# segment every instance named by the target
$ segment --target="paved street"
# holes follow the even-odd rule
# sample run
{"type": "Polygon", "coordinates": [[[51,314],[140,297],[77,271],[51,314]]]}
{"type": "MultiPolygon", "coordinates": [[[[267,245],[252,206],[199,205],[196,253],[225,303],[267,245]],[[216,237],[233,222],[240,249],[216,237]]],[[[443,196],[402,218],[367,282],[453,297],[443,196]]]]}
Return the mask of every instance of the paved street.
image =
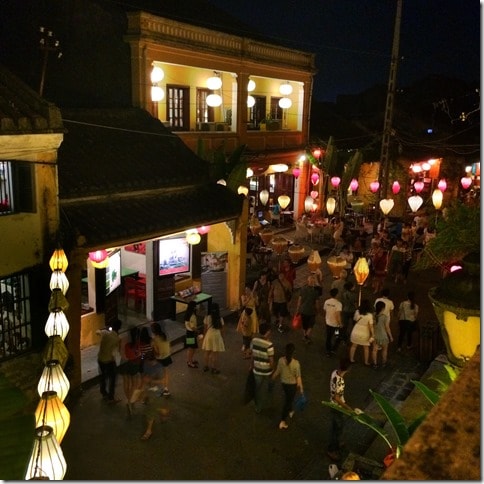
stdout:
{"type": "MultiPolygon", "coordinates": [[[[322,318],[318,319],[311,346],[303,343],[300,331],[280,335],[275,329],[272,335],[278,358],[287,342],[292,341],[296,346],[296,358],[300,360],[304,385],[309,401],[307,408],[292,419],[287,430],[278,430],[283,392],[278,382],[274,388],[272,408],[257,415],[252,402],[247,405],[241,403],[249,363],[241,357],[241,336],[235,332],[236,317],[226,316],[225,342],[227,350],[221,357],[221,373],[217,375],[186,367],[186,354],[181,350],[173,356],[174,363],[170,368],[172,397],[162,399],[171,413],[167,422],[155,422],[153,435],[149,441],[140,441],[145,425],[142,403],[138,405],[132,418],[128,420],[121,378],[118,379],[117,395],[123,401],[112,407],[102,400],[96,383],[85,383],[83,394],[67,403],[71,413],[71,423],[62,445],[67,464],[66,480],[140,480],[244,480],[328,479],[328,466],[330,462],[325,453],[328,440],[329,411],[320,402],[329,398],[329,375],[337,365],[338,357],[346,354],[347,348],[341,344],[336,357],[327,358],[324,353],[324,335],[322,318]]],[[[404,399],[412,389],[409,380],[420,376],[428,365],[419,364],[416,351],[398,354],[393,346],[390,350],[390,363],[387,368],[375,370],[362,365],[362,355],[357,351],[357,361],[346,378],[347,386],[346,397],[351,406],[365,409],[373,402],[368,389],[383,391],[387,397],[398,401],[404,399]]],[[[438,275],[428,270],[425,274],[411,274],[407,285],[388,284],[396,307],[410,288],[416,292],[421,309],[419,321],[436,320],[426,295],[428,289],[438,281],[438,275]]],[[[374,432],[349,421],[345,427],[346,450],[364,455],[375,437],[374,432]]],[[[328,297],[331,278],[323,252],[324,298],[328,297]]],[[[298,270],[297,287],[304,283],[308,273],[304,263],[298,270]]],[[[199,349],[196,357],[203,367],[203,353],[199,349]]],[[[394,337],[398,335],[396,320],[392,324],[394,337]]],[[[363,288],[363,297],[375,298],[363,288]]]]}

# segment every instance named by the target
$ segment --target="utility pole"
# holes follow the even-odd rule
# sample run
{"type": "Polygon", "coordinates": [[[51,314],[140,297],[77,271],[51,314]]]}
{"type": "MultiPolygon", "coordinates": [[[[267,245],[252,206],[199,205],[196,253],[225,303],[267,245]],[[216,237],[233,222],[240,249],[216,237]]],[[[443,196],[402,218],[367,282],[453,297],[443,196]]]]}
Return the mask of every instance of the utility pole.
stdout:
{"type": "Polygon", "coordinates": [[[40,49],[43,53],[42,66],[40,83],[39,88],[39,95],[42,96],[43,94],[45,80],[47,68],[47,64],[49,52],[55,52],[59,51],[58,53],[57,57],[59,58],[63,55],[59,50],[60,48],[60,43],[55,37],[52,31],[46,29],[45,27],[41,26],[39,29],[41,36],[39,43],[40,45],[40,49]]]}
{"type": "Polygon", "coordinates": [[[392,124],[394,108],[394,104],[396,77],[398,64],[400,37],[400,30],[402,6],[403,0],[397,0],[397,9],[395,21],[390,71],[387,89],[387,95],[385,111],[383,132],[380,161],[379,179],[380,185],[380,199],[387,199],[389,171],[389,151],[390,139],[392,132],[392,124]]]}

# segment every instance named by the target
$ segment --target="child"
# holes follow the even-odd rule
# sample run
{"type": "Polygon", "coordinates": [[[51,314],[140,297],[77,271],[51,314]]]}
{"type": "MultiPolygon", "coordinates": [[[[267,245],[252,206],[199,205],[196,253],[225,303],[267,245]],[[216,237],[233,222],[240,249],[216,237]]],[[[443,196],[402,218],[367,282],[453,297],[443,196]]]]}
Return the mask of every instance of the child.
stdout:
{"type": "Polygon", "coordinates": [[[253,309],[249,307],[243,307],[238,323],[236,331],[242,334],[243,338],[243,343],[242,350],[244,359],[248,359],[251,358],[250,344],[252,339],[253,333],[253,309]]]}

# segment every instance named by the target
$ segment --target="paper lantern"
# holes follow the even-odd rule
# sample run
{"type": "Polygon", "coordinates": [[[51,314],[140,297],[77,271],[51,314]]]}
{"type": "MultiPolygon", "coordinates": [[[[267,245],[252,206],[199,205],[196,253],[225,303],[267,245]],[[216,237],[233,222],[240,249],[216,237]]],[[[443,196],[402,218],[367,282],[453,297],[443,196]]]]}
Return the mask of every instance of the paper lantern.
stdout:
{"type": "Polygon", "coordinates": [[[472,182],[472,178],[468,177],[462,177],[460,181],[463,188],[464,189],[466,190],[467,189],[471,186],[472,182]]]}
{"type": "Polygon", "coordinates": [[[288,206],[291,200],[292,199],[288,196],[286,195],[282,195],[278,197],[278,202],[283,211],[284,210],[288,207],[288,206]]]}
{"type": "Polygon", "coordinates": [[[378,181],[375,180],[370,183],[370,189],[372,193],[376,193],[379,189],[380,185],[378,181]]]}
{"type": "Polygon", "coordinates": [[[90,261],[93,267],[99,269],[103,269],[108,267],[109,263],[109,256],[107,256],[107,257],[99,261],[93,260],[90,257],[90,261]]]}
{"type": "Polygon", "coordinates": [[[70,383],[59,361],[57,360],[49,360],[46,364],[44,368],[37,387],[40,398],[44,392],[51,391],[55,391],[62,402],[64,401],[70,388],[70,383]]]}
{"type": "Polygon", "coordinates": [[[151,98],[152,102],[159,102],[163,100],[165,96],[164,89],[158,86],[152,86],[151,89],[151,98]]]}
{"type": "Polygon", "coordinates": [[[353,178],[350,183],[350,188],[352,191],[356,191],[358,189],[359,185],[358,180],[354,178],[353,178]]]}
{"type": "Polygon", "coordinates": [[[52,428],[55,436],[58,443],[61,444],[70,423],[70,414],[67,408],[60,399],[55,391],[44,391],[35,412],[36,427],[43,425],[47,425],[52,428]]]}
{"type": "Polygon", "coordinates": [[[264,245],[268,245],[271,241],[275,233],[273,229],[268,227],[267,227],[263,229],[259,234],[264,244],[264,245]]]}
{"type": "Polygon", "coordinates": [[[196,245],[200,243],[201,239],[201,237],[197,230],[191,230],[186,232],[186,241],[191,245],[196,245]]]}
{"type": "Polygon", "coordinates": [[[441,179],[438,183],[437,187],[441,192],[445,192],[445,191],[447,187],[447,183],[445,179],[441,179]]]}
{"type": "Polygon", "coordinates": [[[285,237],[281,236],[277,236],[272,239],[271,244],[272,245],[275,252],[279,255],[280,255],[284,252],[287,247],[288,243],[288,241],[285,237]]]}
{"type": "Polygon", "coordinates": [[[239,195],[242,195],[247,196],[249,192],[249,191],[248,187],[241,185],[240,185],[237,190],[239,195]]]}
{"type": "Polygon", "coordinates": [[[247,87],[248,92],[253,92],[256,86],[256,82],[251,79],[249,79],[247,87]]]}
{"type": "Polygon", "coordinates": [[[204,226],[204,225],[197,228],[197,232],[201,235],[207,234],[210,230],[210,226],[204,226]]]}
{"type": "Polygon", "coordinates": [[[53,253],[49,262],[50,267],[52,271],[59,270],[63,272],[65,272],[68,266],[68,263],[66,255],[63,249],[56,249],[53,253]]]}
{"type": "Polygon", "coordinates": [[[221,88],[222,86],[222,80],[219,76],[215,75],[207,79],[207,80],[206,84],[208,89],[213,90],[217,90],[221,88]]]}
{"type": "Polygon", "coordinates": [[[423,202],[423,200],[419,195],[415,195],[408,198],[408,202],[412,212],[416,212],[419,209],[423,202]]]}
{"type": "Polygon", "coordinates": [[[164,77],[164,73],[163,69],[157,66],[154,66],[151,72],[150,76],[151,82],[155,84],[160,82],[162,81],[164,77]]]}
{"type": "Polygon", "coordinates": [[[306,212],[310,212],[312,210],[313,204],[313,199],[311,196],[307,196],[305,199],[304,204],[304,208],[306,212]]]}
{"type": "Polygon", "coordinates": [[[328,258],[327,263],[333,276],[333,278],[340,278],[342,270],[345,269],[347,263],[345,259],[341,257],[337,256],[332,256],[328,258]]]}
{"type": "Polygon", "coordinates": [[[252,108],[255,104],[256,103],[255,99],[252,95],[248,95],[247,100],[247,104],[248,108],[252,108]]]}
{"type": "Polygon", "coordinates": [[[319,177],[318,173],[313,172],[310,178],[313,185],[317,185],[319,181],[320,177],[319,177]]]}
{"type": "Polygon", "coordinates": [[[264,189],[259,194],[259,198],[261,202],[265,207],[269,199],[269,194],[268,190],[264,189]]]}
{"type": "Polygon", "coordinates": [[[217,184],[219,184],[223,186],[226,186],[226,181],[223,179],[219,179],[217,182],[217,184]]]}
{"type": "Polygon", "coordinates": [[[401,188],[401,187],[398,181],[394,181],[392,185],[392,191],[395,195],[399,193],[401,188]]]}
{"type": "Polygon", "coordinates": [[[288,254],[291,260],[294,264],[298,263],[300,259],[304,256],[305,252],[305,251],[304,247],[298,244],[294,244],[290,246],[288,250],[288,254]]]}
{"type": "Polygon", "coordinates": [[[282,82],[279,88],[279,92],[284,96],[290,95],[293,91],[293,88],[291,84],[287,81],[286,80],[283,84],[282,82]]]}
{"type": "Polygon", "coordinates": [[[338,185],[339,187],[341,181],[340,177],[335,176],[330,179],[331,183],[334,188],[338,188],[338,185]]]}
{"type": "Polygon", "coordinates": [[[99,263],[105,260],[108,256],[109,255],[107,250],[105,249],[101,249],[103,250],[92,251],[94,252],[89,252],[89,260],[94,262],[99,263]]]}
{"type": "Polygon", "coordinates": [[[58,310],[50,313],[44,329],[47,336],[59,335],[63,341],[64,340],[69,330],[69,324],[65,315],[62,310],[58,310]]]}
{"type": "Polygon", "coordinates": [[[289,168],[290,167],[286,164],[280,163],[272,165],[271,166],[271,167],[274,172],[281,173],[286,172],[289,168]]]}
{"type": "Polygon", "coordinates": [[[293,168],[292,172],[293,176],[297,179],[300,175],[301,171],[299,167],[294,167],[296,168],[293,168]]]}
{"type": "Polygon", "coordinates": [[[65,273],[59,270],[56,270],[52,272],[50,280],[50,288],[52,292],[55,289],[60,289],[63,295],[65,295],[69,287],[69,282],[65,273]]]}
{"type": "Polygon", "coordinates": [[[327,200],[326,204],[326,208],[328,213],[328,215],[333,215],[334,212],[336,207],[336,199],[333,197],[329,197],[327,200]]]}
{"type": "Polygon", "coordinates": [[[220,95],[216,94],[209,94],[206,99],[206,102],[208,106],[213,107],[217,107],[221,105],[222,103],[222,99],[220,95]]]}
{"type": "Polygon", "coordinates": [[[424,186],[424,182],[422,181],[416,181],[414,184],[414,188],[417,194],[418,193],[419,193],[423,190],[424,186]]]}
{"type": "Polygon", "coordinates": [[[319,195],[318,191],[314,190],[313,189],[310,193],[310,196],[314,201],[319,195]]]}
{"type": "Polygon", "coordinates": [[[33,447],[25,478],[25,480],[63,480],[66,472],[67,465],[61,448],[55,437],[52,427],[45,425],[41,425],[35,429],[35,438],[33,447]]]}
{"type": "Polygon", "coordinates": [[[284,97],[279,100],[278,104],[281,109],[288,109],[292,106],[292,102],[290,98],[284,97]]]}
{"type": "Polygon", "coordinates": [[[354,266],[353,270],[355,277],[356,280],[359,285],[363,285],[365,282],[369,274],[369,268],[367,259],[364,257],[359,257],[354,266]]]}
{"type": "Polygon", "coordinates": [[[434,190],[432,194],[432,201],[435,209],[438,210],[441,208],[443,200],[443,194],[441,190],[437,188],[437,189],[434,190]]]}
{"type": "Polygon", "coordinates": [[[66,298],[61,289],[57,288],[54,288],[51,293],[50,300],[49,298],[48,309],[50,313],[56,311],[61,310],[65,312],[69,308],[69,303],[66,298]]]}
{"type": "Polygon", "coordinates": [[[428,171],[432,168],[431,167],[430,163],[426,162],[423,162],[421,166],[422,166],[422,170],[424,171],[428,171]]]}
{"type": "Polygon", "coordinates": [[[321,267],[322,261],[318,251],[313,249],[311,253],[308,257],[307,262],[308,268],[310,272],[314,272],[321,267]]]}
{"type": "Polygon", "coordinates": [[[394,206],[394,200],[392,199],[381,199],[379,203],[380,208],[382,211],[384,215],[388,215],[388,214],[392,209],[394,206]]]}

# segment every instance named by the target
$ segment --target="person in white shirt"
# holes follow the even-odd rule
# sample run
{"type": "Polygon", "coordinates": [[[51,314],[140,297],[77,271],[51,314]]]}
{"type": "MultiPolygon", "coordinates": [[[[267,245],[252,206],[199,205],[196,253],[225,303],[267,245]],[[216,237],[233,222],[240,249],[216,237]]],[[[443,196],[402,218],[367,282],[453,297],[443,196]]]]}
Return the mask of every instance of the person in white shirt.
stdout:
{"type": "Polygon", "coordinates": [[[391,321],[394,309],[395,309],[394,302],[389,298],[390,294],[390,292],[388,288],[384,288],[381,292],[381,296],[375,300],[374,305],[375,309],[376,307],[376,303],[379,301],[383,301],[385,304],[385,308],[382,312],[387,315],[389,319],[389,321],[391,321]]]}
{"type": "Polygon", "coordinates": [[[339,341],[338,337],[333,345],[332,341],[337,329],[341,328],[342,325],[341,320],[342,303],[336,297],[338,294],[338,289],[333,287],[330,291],[330,298],[325,301],[323,308],[325,312],[326,332],[326,354],[328,357],[335,353],[339,341]]]}

